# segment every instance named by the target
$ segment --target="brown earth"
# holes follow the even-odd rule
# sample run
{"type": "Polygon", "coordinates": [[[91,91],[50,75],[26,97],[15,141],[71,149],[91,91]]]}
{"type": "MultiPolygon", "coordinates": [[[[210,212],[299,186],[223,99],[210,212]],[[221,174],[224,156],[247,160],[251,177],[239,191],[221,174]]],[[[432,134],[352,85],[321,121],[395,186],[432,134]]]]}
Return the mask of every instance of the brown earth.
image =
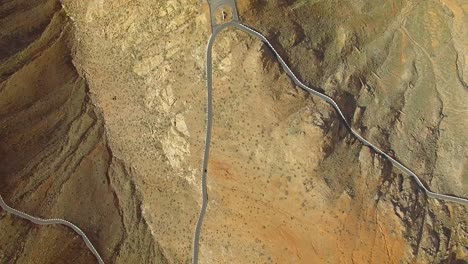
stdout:
{"type": "MultiPolygon", "coordinates": [[[[13,0],[0,3],[0,193],[11,206],[35,215],[50,218],[62,217],[78,225],[87,233],[107,263],[190,263],[194,228],[200,205],[200,179],[204,145],[206,97],[204,74],[206,45],[210,32],[207,4],[196,0],[140,1],[13,0]]],[[[214,48],[214,127],[208,175],[209,203],[201,237],[200,263],[463,263],[468,261],[467,207],[427,199],[414,182],[351,136],[328,104],[297,89],[281,69],[270,51],[258,41],[237,30],[229,29],[219,35],[214,48]]],[[[262,31],[282,53],[302,81],[334,97],[356,130],[413,169],[433,191],[468,197],[468,112],[467,19],[468,5],[462,0],[396,1],[238,0],[241,21],[262,31]]],[[[37,226],[0,211],[0,263],[93,263],[95,259],[78,236],[66,228],[58,226],[37,226]]]]}

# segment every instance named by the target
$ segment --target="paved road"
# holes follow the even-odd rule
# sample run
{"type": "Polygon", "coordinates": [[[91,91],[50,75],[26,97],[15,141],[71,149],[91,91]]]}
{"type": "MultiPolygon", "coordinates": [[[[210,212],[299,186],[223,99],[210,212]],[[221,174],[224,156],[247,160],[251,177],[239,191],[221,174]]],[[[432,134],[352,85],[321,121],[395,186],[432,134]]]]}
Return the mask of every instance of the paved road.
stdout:
{"type": "Polygon", "coordinates": [[[378,153],[384,156],[395,166],[413,178],[424,192],[431,198],[468,205],[468,199],[459,197],[435,193],[431,191],[426,187],[415,173],[392,157],[371,143],[356,132],[352,128],[346,119],[341,110],[335,101],[326,95],[319,92],[307,86],[301,82],[291,70],[273,46],[262,34],[244,25],[237,23],[233,23],[233,26],[263,41],[267,45],[269,46],[274,53],[285,71],[295,84],[304,90],[324,100],[333,106],[351,133],[354,136],[365,145],[369,147],[378,153]]]}
{"type": "Polygon", "coordinates": [[[100,264],[104,264],[104,262],[99,254],[84,232],[82,230],[72,223],[62,219],[44,219],[38,218],[12,208],[5,203],[1,195],[0,196],[0,205],[2,209],[9,213],[21,218],[28,220],[36,224],[43,225],[53,225],[58,224],[66,226],[70,228],[74,231],[81,236],[86,245],[95,256],[100,264]]]}
{"type": "MultiPolygon", "coordinates": [[[[201,184],[202,192],[202,204],[194,235],[193,246],[193,255],[192,264],[198,264],[199,252],[199,240],[208,202],[207,183],[207,174],[212,128],[212,48],[218,34],[226,28],[233,27],[245,32],[254,37],[259,39],[267,45],[273,51],[284,70],[297,86],[306,91],[318,97],[332,105],[352,135],[354,136],[365,145],[387,158],[393,165],[412,177],[428,197],[445,201],[458,203],[464,205],[468,205],[468,199],[459,197],[435,193],[431,191],[426,187],[415,173],[392,157],[371,143],[356,132],[351,127],[340,108],[335,101],[328,96],[317,91],[303,84],[296,76],[273,46],[262,34],[255,30],[238,22],[238,18],[223,24],[216,24],[213,13],[216,11],[213,7],[218,7],[221,5],[213,5],[217,0],[209,0],[212,13],[212,34],[209,39],[207,47],[206,56],[207,104],[207,119],[205,145],[205,149],[203,163],[201,184]]],[[[223,4],[227,4],[235,9],[235,0],[222,0],[223,4]]]]}
{"type": "Polygon", "coordinates": [[[207,183],[207,173],[211,141],[212,125],[212,48],[218,34],[220,32],[225,28],[238,23],[239,18],[236,6],[235,0],[208,0],[210,10],[212,33],[208,41],[206,53],[206,73],[207,95],[207,118],[204,155],[202,169],[201,187],[202,191],[202,204],[194,233],[193,246],[193,253],[192,264],[198,264],[199,252],[199,243],[202,225],[206,212],[208,202],[207,183]],[[215,17],[220,8],[226,9],[230,8],[232,13],[232,17],[231,22],[223,24],[218,24],[215,17]]]}
{"type": "Polygon", "coordinates": [[[232,14],[230,21],[239,21],[239,18],[236,6],[236,4],[235,0],[208,0],[210,11],[211,22],[212,32],[214,32],[223,24],[218,24],[216,20],[216,16],[217,12],[223,10],[227,12],[230,10],[232,14]]]}

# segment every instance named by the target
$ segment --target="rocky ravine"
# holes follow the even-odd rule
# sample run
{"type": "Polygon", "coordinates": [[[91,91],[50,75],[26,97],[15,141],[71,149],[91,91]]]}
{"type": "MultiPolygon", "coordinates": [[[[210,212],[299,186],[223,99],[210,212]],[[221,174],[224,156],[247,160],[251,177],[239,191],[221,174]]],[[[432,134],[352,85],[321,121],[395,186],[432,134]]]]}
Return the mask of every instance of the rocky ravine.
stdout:
{"type": "MultiPolygon", "coordinates": [[[[95,244],[107,263],[190,263],[192,237],[200,200],[199,185],[204,140],[205,108],[204,54],[209,32],[208,7],[199,1],[103,1],[14,1],[0,3],[0,191],[6,202],[16,208],[43,217],[62,217],[80,226],[95,244]]],[[[467,207],[427,199],[412,181],[350,136],[330,106],[298,90],[280,68],[270,51],[259,42],[236,30],[226,30],[217,41],[214,52],[214,123],[212,149],[208,175],[209,205],[202,232],[200,263],[462,263],[468,259],[467,207]]],[[[466,44],[467,5],[462,0],[420,1],[238,1],[242,21],[262,31],[275,44],[304,81],[337,99],[356,129],[415,170],[434,191],[468,197],[468,137],[464,129],[467,125],[466,44]]],[[[93,263],[94,259],[78,236],[65,228],[36,226],[0,211],[0,263],[93,263]]]]}
{"type": "MultiPolygon", "coordinates": [[[[73,65],[72,50],[74,39],[72,25],[58,1],[10,1],[0,4],[1,31],[0,54],[0,157],[1,193],[10,205],[34,215],[44,217],[64,218],[80,226],[89,236],[108,263],[163,263],[164,258],[158,245],[149,231],[148,225],[141,215],[139,193],[133,182],[133,170],[113,155],[108,145],[102,115],[91,102],[88,85],[73,65]]],[[[1,212],[0,218],[0,263],[93,263],[95,259],[78,235],[61,226],[37,226],[1,212]]]]}

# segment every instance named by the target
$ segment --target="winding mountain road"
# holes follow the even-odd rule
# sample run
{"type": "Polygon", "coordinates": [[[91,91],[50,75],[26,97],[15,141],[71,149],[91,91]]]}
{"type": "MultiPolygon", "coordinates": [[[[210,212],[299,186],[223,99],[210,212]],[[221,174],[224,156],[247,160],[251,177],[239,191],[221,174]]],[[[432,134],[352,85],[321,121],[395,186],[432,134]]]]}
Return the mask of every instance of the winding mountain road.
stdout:
{"type": "MultiPolygon", "coordinates": [[[[207,109],[207,120],[206,129],[205,146],[202,169],[201,187],[202,191],[202,204],[196,225],[193,242],[193,254],[192,263],[198,264],[199,254],[199,244],[202,227],[208,204],[207,178],[212,129],[212,118],[213,114],[212,109],[212,49],[218,34],[228,27],[232,27],[242,31],[262,41],[270,48],[277,58],[283,69],[298,87],[327,102],[334,108],[352,135],[365,145],[386,158],[396,167],[414,179],[418,185],[425,193],[430,198],[457,203],[468,206],[468,199],[454,196],[436,193],[429,190],[415,173],[398,161],[364,138],[355,131],[346,119],[340,108],[334,100],[328,96],[317,91],[307,86],[299,80],[286,63],[267,38],[257,31],[247,26],[240,23],[235,3],[235,0],[208,0],[211,11],[212,34],[209,39],[206,52],[207,109]],[[229,19],[229,21],[218,23],[216,13],[222,9],[222,19],[229,19]]],[[[100,255],[92,243],[86,235],[79,227],[72,223],[63,219],[44,219],[32,216],[26,213],[15,209],[6,204],[0,194],[0,207],[6,212],[39,225],[52,225],[59,224],[70,228],[76,233],[81,236],[86,245],[100,264],[105,264],[100,255]]]]}
{"type": "Polygon", "coordinates": [[[365,145],[386,158],[396,167],[414,179],[418,185],[425,193],[430,198],[457,203],[468,206],[468,199],[454,196],[436,193],[429,190],[414,172],[370,142],[357,133],[348,122],[337,103],[330,97],[315,90],[307,86],[300,81],[267,38],[257,31],[247,26],[240,23],[236,9],[235,0],[208,0],[211,12],[212,33],[209,39],[206,52],[206,74],[207,96],[207,118],[205,144],[205,149],[202,170],[201,186],[202,192],[202,204],[198,220],[196,224],[193,243],[193,253],[192,264],[198,264],[199,254],[199,245],[201,230],[206,212],[208,202],[207,181],[209,155],[212,129],[212,88],[212,49],[217,36],[220,32],[229,27],[236,28],[260,40],[270,48],[277,58],[283,69],[296,85],[302,89],[332,105],[352,135],[365,145]],[[230,21],[219,24],[215,14],[221,10],[219,9],[228,10],[233,14],[230,21]]]}
{"type": "Polygon", "coordinates": [[[0,207],[5,211],[11,214],[24,219],[32,222],[39,225],[54,225],[56,224],[63,225],[72,229],[76,233],[81,236],[86,245],[98,261],[99,264],[104,264],[104,262],[100,255],[86,235],[81,229],[74,224],[68,221],[61,219],[44,219],[32,216],[28,214],[15,209],[7,205],[0,194],[0,207]]]}

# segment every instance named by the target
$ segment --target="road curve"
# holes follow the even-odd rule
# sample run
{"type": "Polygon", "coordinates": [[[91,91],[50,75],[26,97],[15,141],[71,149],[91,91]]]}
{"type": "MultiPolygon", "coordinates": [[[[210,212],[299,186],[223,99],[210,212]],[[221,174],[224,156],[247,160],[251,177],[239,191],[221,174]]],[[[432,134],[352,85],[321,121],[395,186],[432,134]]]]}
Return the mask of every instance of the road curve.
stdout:
{"type": "Polygon", "coordinates": [[[231,25],[234,25],[234,22],[229,22],[213,29],[213,32],[210,37],[207,45],[206,54],[206,73],[207,95],[207,120],[206,127],[205,146],[202,170],[201,186],[202,192],[202,204],[195,230],[193,244],[193,253],[192,264],[198,264],[199,244],[201,229],[206,211],[208,201],[207,184],[207,173],[209,157],[209,153],[211,141],[212,125],[212,48],[218,34],[220,32],[225,28],[231,25]]]}
{"type": "Polygon", "coordinates": [[[439,194],[431,191],[425,186],[417,175],[401,163],[371,143],[353,130],[350,124],[349,124],[341,110],[335,101],[328,96],[317,91],[307,86],[300,81],[285,62],[270,42],[262,34],[247,26],[238,23],[234,23],[233,26],[261,40],[270,47],[270,48],[274,53],[285,71],[295,84],[304,90],[322,99],[331,104],[344,122],[351,133],[354,136],[365,145],[387,158],[393,165],[412,177],[415,178],[414,179],[421,189],[423,189],[427,196],[435,199],[458,203],[464,205],[468,205],[468,199],[449,195],[439,194]]]}
{"type": "Polygon", "coordinates": [[[468,199],[459,197],[436,193],[429,190],[422,182],[417,175],[401,163],[371,143],[353,130],[336,102],[328,96],[317,91],[303,84],[296,76],[273,46],[262,34],[247,26],[234,21],[233,21],[214,27],[213,32],[209,39],[206,52],[206,72],[207,94],[207,119],[206,128],[205,147],[202,171],[201,187],[202,191],[202,204],[198,220],[196,225],[193,243],[193,255],[192,264],[198,264],[200,235],[203,222],[206,212],[208,200],[207,185],[207,174],[212,128],[212,48],[218,34],[227,27],[234,27],[259,39],[267,45],[273,51],[284,70],[297,86],[331,104],[342,120],[352,135],[354,136],[365,145],[387,158],[392,164],[413,178],[421,189],[425,192],[428,197],[445,201],[458,203],[464,205],[468,205],[468,199]]]}
{"type": "Polygon", "coordinates": [[[62,219],[44,219],[35,217],[23,212],[17,210],[7,205],[0,194],[0,205],[2,209],[11,214],[16,216],[30,221],[36,224],[43,225],[51,225],[58,224],[66,226],[72,229],[76,233],[81,236],[86,245],[89,249],[95,256],[99,263],[100,264],[104,264],[104,262],[99,254],[91,242],[86,235],[82,230],[72,223],[62,219]]]}

